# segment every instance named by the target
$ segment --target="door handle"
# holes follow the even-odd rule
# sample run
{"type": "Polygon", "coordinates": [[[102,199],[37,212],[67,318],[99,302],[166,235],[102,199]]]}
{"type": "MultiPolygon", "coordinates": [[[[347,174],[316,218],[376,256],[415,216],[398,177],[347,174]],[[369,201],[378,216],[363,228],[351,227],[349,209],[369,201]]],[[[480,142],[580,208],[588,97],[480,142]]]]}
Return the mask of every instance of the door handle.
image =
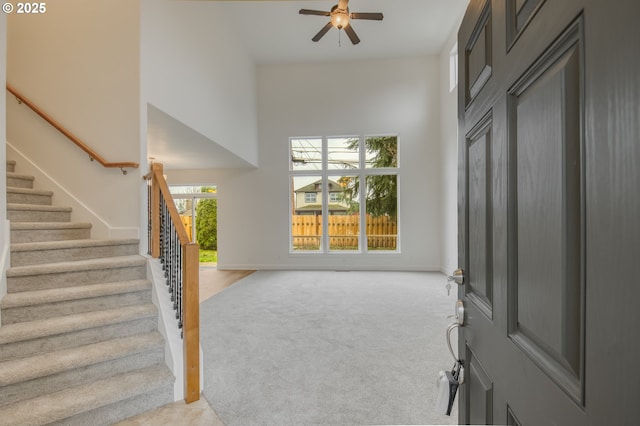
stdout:
{"type": "Polygon", "coordinates": [[[463,270],[459,268],[454,271],[452,275],[448,276],[448,282],[452,282],[452,281],[459,285],[463,285],[464,283],[464,272],[463,270]]]}

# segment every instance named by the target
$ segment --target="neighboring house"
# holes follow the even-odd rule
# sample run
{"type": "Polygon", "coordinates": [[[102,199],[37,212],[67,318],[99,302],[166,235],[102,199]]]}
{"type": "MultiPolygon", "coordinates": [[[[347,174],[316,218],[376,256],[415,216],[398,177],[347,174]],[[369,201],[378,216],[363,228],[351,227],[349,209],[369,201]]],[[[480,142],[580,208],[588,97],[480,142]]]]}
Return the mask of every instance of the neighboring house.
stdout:
{"type": "MultiPolygon", "coordinates": [[[[321,179],[294,191],[295,195],[295,214],[300,215],[322,215],[322,195],[323,191],[321,179]]],[[[347,214],[350,204],[346,201],[344,188],[337,182],[329,180],[328,185],[329,201],[328,210],[330,215],[347,214]]]]}

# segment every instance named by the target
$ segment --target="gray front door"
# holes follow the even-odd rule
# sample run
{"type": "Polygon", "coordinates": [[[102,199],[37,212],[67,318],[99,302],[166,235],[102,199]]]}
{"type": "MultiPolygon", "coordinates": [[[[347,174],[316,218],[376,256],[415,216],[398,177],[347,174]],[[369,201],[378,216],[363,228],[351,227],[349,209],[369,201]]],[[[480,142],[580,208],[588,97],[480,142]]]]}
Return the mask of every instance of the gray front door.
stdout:
{"type": "Polygon", "coordinates": [[[459,33],[459,265],[464,271],[464,283],[458,293],[465,306],[465,323],[459,334],[459,353],[465,363],[466,380],[459,393],[460,422],[473,424],[572,425],[603,425],[640,424],[640,281],[636,265],[640,265],[640,8],[638,0],[471,0],[459,33]]]}

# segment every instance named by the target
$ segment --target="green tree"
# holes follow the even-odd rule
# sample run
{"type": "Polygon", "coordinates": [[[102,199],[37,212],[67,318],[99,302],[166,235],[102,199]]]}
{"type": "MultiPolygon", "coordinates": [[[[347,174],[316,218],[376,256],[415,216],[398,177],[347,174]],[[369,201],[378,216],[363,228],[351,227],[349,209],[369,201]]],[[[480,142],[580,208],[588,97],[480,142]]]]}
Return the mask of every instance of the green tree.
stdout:
{"type": "MultiPolygon", "coordinates": [[[[207,250],[217,250],[217,199],[201,199],[198,204],[196,210],[196,227],[197,241],[200,247],[201,248],[207,250]]],[[[206,187],[202,187],[201,192],[215,192],[215,188],[206,187]]]]}
{"type": "MultiPolygon", "coordinates": [[[[367,194],[366,201],[366,212],[373,216],[382,216],[387,215],[393,218],[397,218],[397,194],[398,192],[396,175],[370,175],[366,177],[367,194]]],[[[398,152],[397,149],[397,137],[393,136],[386,136],[382,137],[370,137],[365,139],[365,148],[368,155],[366,161],[368,166],[374,168],[380,168],[397,167],[398,152]]],[[[350,180],[345,192],[345,198],[351,199],[355,199],[360,189],[360,183],[358,177],[350,180]]],[[[349,141],[348,149],[358,150],[358,140],[354,140],[349,141]]]]}
{"type": "Polygon", "coordinates": [[[366,207],[367,213],[375,217],[387,215],[393,218],[397,217],[397,175],[373,175],[366,177],[367,187],[367,192],[366,207]]]}

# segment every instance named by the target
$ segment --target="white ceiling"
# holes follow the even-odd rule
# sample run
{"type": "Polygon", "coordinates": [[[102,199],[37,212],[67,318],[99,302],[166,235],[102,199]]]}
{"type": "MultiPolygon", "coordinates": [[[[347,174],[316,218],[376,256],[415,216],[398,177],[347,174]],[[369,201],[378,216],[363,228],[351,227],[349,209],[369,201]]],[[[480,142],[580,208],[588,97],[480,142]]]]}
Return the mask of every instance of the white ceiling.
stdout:
{"type": "Polygon", "coordinates": [[[165,169],[197,169],[220,168],[243,168],[252,167],[250,164],[198,132],[157,108],[149,104],[147,110],[148,129],[147,136],[149,142],[148,149],[148,155],[149,159],[163,164],[165,169]]]}
{"type": "MultiPolygon", "coordinates": [[[[331,29],[317,44],[310,39],[328,22],[328,17],[299,15],[300,8],[329,11],[338,0],[196,0],[214,2],[216,10],[228,19],[235,31],[228,36],[239,38],[256,64],[307,62],[327,62],[407,56],[435,55],[440,53],[446,41],[460,21],[469,0],[350,0],[349,7],[351,12],[380,12],[384,14],[383,21],[354,20],[352,25],[362,42],[354,47],[344,32],[331,29]]],[[[166,169],[189,169],[251,167],[248,163],[206,137],[154,107],[150,105],[148,111],[149,156],[164,164],[166,169]]]]}
{"type": "Polygon", "coordinates": [[[384,21],[353,20],[352,25],[362,42],[354,47],[344,32],[333,28],[317,43],[310,39],[330,20],[326,17],[301,15],[297,12],[302,8],[329,11],[338,0],[199,0],[215,2],[237,31],[234,35],[241,40],[257,63],[273,63],[350,60],[402,56],[430,55],[439,53],[448,37],[458,24],[469,0],[350,0],[349,7],[351,12],[380,12],[384,14],[384,21]]]}

